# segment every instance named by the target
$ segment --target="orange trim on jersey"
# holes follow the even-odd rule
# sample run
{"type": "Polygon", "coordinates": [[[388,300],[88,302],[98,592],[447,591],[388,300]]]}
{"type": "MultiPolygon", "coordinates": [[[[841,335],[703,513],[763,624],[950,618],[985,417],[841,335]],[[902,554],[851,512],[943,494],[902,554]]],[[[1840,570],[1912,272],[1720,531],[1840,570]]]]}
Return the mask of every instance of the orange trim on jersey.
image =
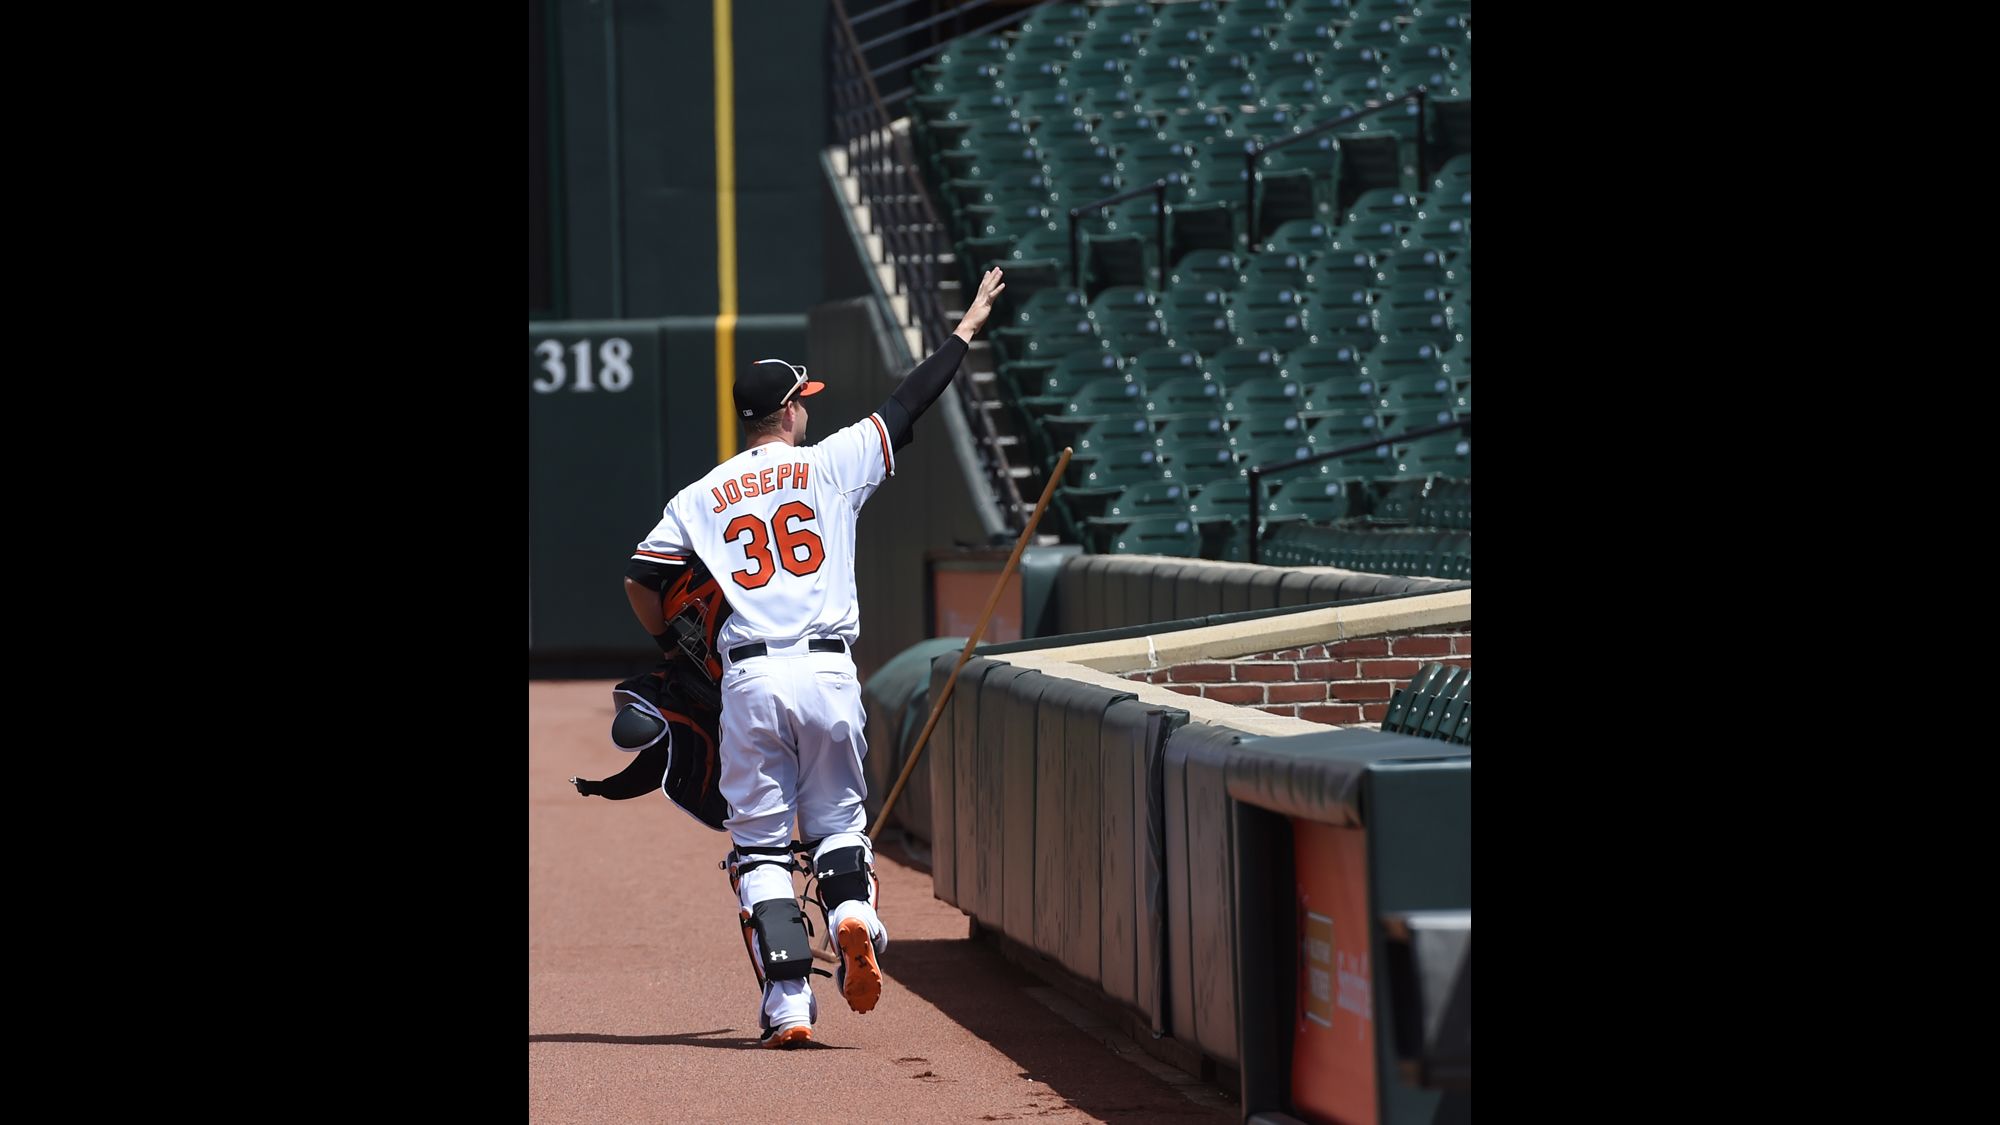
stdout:
{"type": "Polygon", "coordinates": [[[642,549],[635,549],[635,554],[638,555],[678,562],[685,562],[687,557],[647,551],[642,549]]]}
{"type": "Polygon", "coordinates": [[[886,474],[893,474],[893,469],[890,457],[889,439],[882,423],[877,415],[871,414],[868,419],[874,423],[882,443],[883,454],[886,474]]]}

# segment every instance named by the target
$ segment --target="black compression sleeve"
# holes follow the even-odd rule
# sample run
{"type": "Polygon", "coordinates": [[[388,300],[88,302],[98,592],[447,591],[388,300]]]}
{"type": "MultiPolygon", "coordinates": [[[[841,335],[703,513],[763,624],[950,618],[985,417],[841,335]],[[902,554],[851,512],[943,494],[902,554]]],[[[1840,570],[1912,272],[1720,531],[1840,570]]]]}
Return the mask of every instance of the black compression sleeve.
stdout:
{"type": "Polygon", "coordinates": [[[634,559],[629,561],[625,576],[658,593],[662,591],[668,577],[667,570],[661,566],[634,559]]]}
{"type": "Polygon", "coordinates": [[[913,439],[913,421],[908,412],[898,400],[892,396],[883,403],[876,413],[880,416],[890,437],[893,448],[899,451],[913,439]]]}
{"type": "Polygon", "coordinates": [[[907,414],[898,429],[885,409],[883,420],[890,428],[892,442],[898,449],[909,441],[913,424],[938,398],[956,373],[968,349],[966,342],[954,333],[938,350],[924,360],[903,379],[892,393],[891,400],[907,414]]]}

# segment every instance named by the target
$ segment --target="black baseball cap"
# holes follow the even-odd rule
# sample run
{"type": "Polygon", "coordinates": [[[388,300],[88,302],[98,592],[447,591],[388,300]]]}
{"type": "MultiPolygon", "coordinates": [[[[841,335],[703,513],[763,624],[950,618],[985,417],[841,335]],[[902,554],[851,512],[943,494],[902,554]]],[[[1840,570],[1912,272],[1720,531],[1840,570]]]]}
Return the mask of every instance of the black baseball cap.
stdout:
{"type": "Polygon", "coordinates": [[[825,387],[822,382],[807,380],[807,368],[777,359],[758,360],[738,375],[734,385],[734,403],[742,418],[760,418],[781,409],[796,393],[800,398],[817,393],[825,387]]]}

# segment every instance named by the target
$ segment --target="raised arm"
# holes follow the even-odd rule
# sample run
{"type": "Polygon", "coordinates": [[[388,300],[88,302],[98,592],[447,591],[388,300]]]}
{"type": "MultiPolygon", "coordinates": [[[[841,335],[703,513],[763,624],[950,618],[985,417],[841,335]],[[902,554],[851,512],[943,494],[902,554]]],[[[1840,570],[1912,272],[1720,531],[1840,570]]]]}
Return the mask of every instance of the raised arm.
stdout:
{"type": "Polygon", "coordinates": [[[974,298],[953,335],[902,380],[879,412],[895,447],[900,449],[911,441],[913,423],[937,400],[958,370],[974,336],[990,317],[995,299],[1005,288],[1002,271],[995,267],[984,276],[974,298]]]}

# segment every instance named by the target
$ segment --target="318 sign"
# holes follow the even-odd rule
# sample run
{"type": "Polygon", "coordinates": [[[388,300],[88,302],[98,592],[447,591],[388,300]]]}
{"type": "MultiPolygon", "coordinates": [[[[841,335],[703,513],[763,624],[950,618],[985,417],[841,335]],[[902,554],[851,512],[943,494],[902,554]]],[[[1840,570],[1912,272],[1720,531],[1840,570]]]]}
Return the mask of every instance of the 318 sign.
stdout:
{"type": "Polygon", "coordinates": [[[556,340],[544,340],[531,350],[540,357],[541,372],[534,375],[530,386],[538,393],[555,393],[567,387],[573,392],[587,393],[599,390],[616,393],[628,390],[634,377],[631,362],[632,344],[624,338],[614,337],[597,342],[594,358],[591,340],[579,340],[567,346],[556,340]]]}

